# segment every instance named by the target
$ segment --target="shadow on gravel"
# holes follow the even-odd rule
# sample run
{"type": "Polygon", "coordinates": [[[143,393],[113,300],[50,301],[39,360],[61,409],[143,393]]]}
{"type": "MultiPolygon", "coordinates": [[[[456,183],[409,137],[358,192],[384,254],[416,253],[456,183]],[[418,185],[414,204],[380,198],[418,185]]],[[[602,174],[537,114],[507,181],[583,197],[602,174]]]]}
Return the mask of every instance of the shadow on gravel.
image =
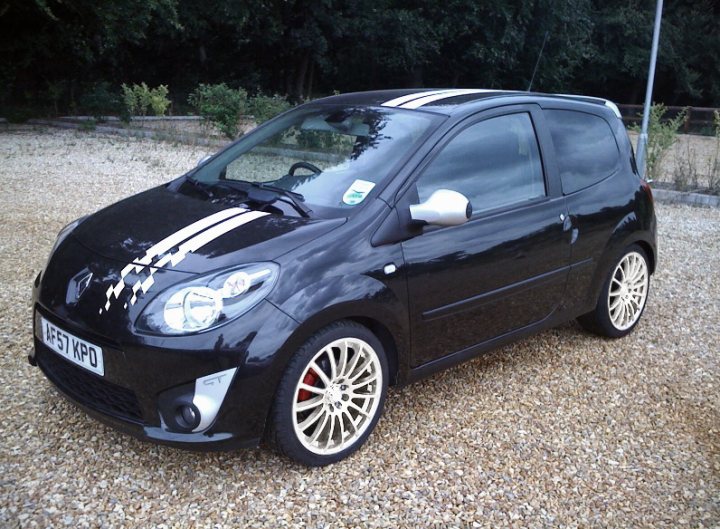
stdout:
{"type": "MultiPolygon", "coordinates": [[[[585,332],[576,323],[571,322],[508,346],[483,354],[472,360],[400,389],[391,388],[385,406],[384,418],[380,421],[377,432],[371,436],[365,449],[370,449],[386,433],[402,436],[411,417],[437,414],[441,410],[454,407],[477,397],[479,391],[486,400],[505,397],[503,388],[512,388],[519,373],[532,381],[533,374],[554,368],[562,359],[562,348],[569,343],[582,340],[601,342],[606,341],[585,332]]],[[[278,455],[265,443],[258,449],[248,449],[225,452],[201,452],[154,444],[117,431],[91,417],[67,399],[43,377],[39,397],[45,412],[38,418],[35,426],[45,445],[51,445],[61,459],[77,457],[77,451],[90,455],[107,453],[108,447],[114,448],[112,464],[122,461],[132,461],[141,468],[163,468],[169,471],[181,470],[190,481],[196,474],[225,473],[229,465],[236,469],[249,469],[255,466],[268,473],[305,468],[278,455]]]]}

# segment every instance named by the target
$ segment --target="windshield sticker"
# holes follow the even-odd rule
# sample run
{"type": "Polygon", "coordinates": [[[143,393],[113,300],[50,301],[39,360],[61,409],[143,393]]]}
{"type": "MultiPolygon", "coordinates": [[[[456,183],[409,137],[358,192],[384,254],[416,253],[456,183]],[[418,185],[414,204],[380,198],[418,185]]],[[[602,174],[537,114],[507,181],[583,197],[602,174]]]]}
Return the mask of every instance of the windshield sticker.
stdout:
{"type": "Polygon", "coordinates": [[[343,195],[343,203],[353,206],[362,202],[370,191],[375,187],[375,183],[359,179],[356,179],[343,195]]]}

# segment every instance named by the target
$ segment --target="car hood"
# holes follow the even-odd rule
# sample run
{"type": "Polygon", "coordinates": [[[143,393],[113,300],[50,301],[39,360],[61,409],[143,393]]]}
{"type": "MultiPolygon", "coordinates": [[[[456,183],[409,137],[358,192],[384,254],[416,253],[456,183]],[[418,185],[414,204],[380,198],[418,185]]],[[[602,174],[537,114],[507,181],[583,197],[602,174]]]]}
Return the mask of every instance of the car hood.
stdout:
{"type": "Polygon", "coordinates": [[[247,262],[271,260],[330,231],[344,223],[346,219],[318,219],[283,216],[249,209],[242,205],[217,204],[175,192],[164,186],[160,186],[118,202],[88,217],[70,235],[90,250],[104,257],[118,261],[182,272],[199,273],[247,262]]]}

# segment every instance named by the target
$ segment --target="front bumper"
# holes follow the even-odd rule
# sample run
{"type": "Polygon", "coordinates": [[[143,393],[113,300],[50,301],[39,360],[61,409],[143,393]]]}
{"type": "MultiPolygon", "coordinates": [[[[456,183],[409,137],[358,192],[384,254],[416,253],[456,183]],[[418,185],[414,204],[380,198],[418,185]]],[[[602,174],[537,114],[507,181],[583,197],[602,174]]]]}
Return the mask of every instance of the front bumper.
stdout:
{"type": "Polygon", "coordinates": [[[60,318],[37,302],[35,312],[75,336],[103,347],[106,376],[100,376],[69,362],[43,344],[36,324],[34,343],[35,349],[31,359],[64,395],[94,417],[111,426],[141,439],[197,450],[217,450],[256,446],[263,436],[266,420],[280,376],[291,351],[287,344],[296,328],[296,322],[265,300],[239,319],[212,331],[184,337],[154,337],[138,336],[136,342],[115,343],[65,318],[60,318]],[[219,398],[217,413],[209,423],[201,422],[196,429],[179,427],[171,419],[177,404],[191,399],[197,381],[219,373],[230,373],[232,378],[224,395],[219,398]]]}

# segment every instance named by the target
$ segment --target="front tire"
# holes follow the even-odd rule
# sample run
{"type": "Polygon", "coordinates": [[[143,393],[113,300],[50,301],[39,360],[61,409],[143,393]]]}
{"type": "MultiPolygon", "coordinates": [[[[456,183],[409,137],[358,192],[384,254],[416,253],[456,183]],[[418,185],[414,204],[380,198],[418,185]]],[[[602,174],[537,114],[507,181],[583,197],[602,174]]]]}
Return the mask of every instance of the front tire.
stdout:
{"type": "Polygon", "coordinates": [[[339,321],[314,334],[292,357],[280,382],[271,416],[271,440],[282,454],[308,466],[322,466],[336,462],[350,455],[364,443],[376,425],[382,412],[388,384],[388,366],[386,356],[381,343],[370,330],[352,321],[339,321]]]}
{"type": "Polygon", "coordinates": [[[617,338],[625,336],[633,331],[644,311],[649,293],[649,282],[650,276],[647,255],[639,245],[630,245],[612,268],[602,288],[596,308],[591,312],[579,317],[578,322],[586,329],[597,334],[612,338],[617,338]]]}

